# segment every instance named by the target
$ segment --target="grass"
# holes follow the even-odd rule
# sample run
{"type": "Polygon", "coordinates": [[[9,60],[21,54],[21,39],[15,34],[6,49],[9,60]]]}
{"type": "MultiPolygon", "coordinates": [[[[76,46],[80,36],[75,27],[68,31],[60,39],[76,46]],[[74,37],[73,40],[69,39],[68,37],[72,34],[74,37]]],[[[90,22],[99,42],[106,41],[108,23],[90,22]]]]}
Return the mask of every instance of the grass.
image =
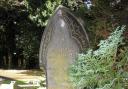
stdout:
{"type": "MultiPolygon", "coordinates": [[[[41,87],[46,87],[44,77],[45,74],[44,73],[42,70],[4,70],[0,69],[0,77],[2,80],[0,83],[1,84],[10,84],[12,80],[13,81],[16,81],[15,87],[17,87],[14,89],[20,89],[20,87],[16,85],[26,85],[31,84],[31,80],[32,81],[40,80],[41,81],[40,86],[41,87]]],[[[30,87],[26,88],[27,87],[21,89],[37,89],[40,87],[30,87]]]]}
{"type": "MultiPolygon", "coordinates": [[[[4,80],[1,82],[4,84],[9,84],[12,83],[10,82],[14,80],[4,80]]],[[[25,82],[16,80],[16,84],[27,84],[25,82]]]]}

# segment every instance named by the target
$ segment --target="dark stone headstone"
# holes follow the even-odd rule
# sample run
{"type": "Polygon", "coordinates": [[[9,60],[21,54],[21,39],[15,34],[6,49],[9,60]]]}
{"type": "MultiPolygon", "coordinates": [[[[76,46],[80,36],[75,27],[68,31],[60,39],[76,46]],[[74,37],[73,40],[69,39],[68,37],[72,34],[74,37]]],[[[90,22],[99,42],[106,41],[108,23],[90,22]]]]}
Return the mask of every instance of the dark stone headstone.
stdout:
{"type": "Polygon", "coordinates": [[[73,89],[69,81],[68,76],[68,70],[69,66],[73,63],[76,58],[78,53],[83,52],[89,45],[88,37],[84,28],[82,25],[72,13],[66,8],[62,6],[59,6],[53,15],[50,19],[44,32],[41,43],[40,48],[40,66],[45,68],[46,72],[47,84],[47,89],[73,89]]]}

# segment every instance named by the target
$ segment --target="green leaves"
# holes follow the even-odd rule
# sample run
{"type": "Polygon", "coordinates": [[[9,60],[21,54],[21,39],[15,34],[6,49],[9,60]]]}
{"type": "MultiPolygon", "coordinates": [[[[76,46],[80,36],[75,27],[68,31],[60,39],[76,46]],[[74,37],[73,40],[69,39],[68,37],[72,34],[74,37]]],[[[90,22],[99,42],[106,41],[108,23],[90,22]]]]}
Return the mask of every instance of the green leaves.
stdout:
{"type": "MultiPolygon", "coordinates": [[[[122,89],[122,87],[123,83],[119,81],[121,80],[125,74],[121,74],[125,71],[121,67],[117,67],[126,64],[121,62],[122,61],[127,61],[128,57],[122,56],[121,57],[121,61],[117,63],[116,61],[117,57],[117,50],[118,48],[121,44],[123,39],[122,36],[123,32],[125,28],[125,26],[121,26],[123,27],[117,27],[117,28],[108,38],[108,39],[100,41],[99,45],[99,49],[95,50],[96,51],[90,50],[85,54],[80,54],[78,57],[78,58],[74,64],[70,67],[70,71],[69,73],[70,79],[73,84],[73,86],[77,89],[77,88],[82,89],[85,87],[87,89],[122,89]],[[121,69],[123,72],[120,73],[121,69]],[[118,87],[118,88],[115,87],[119,86],[118,87]]],[[[123,55],[126,55],[126,53],[123,53],[123,55]]]]}
{"type": "Polygon", "coordinates": [[[28,1],[26,1],[26,4],[25,4],[30,14],[29,17],[31,20],[39,26],[46,26],[47,22],[48,22],[48,18],[53,14],[53,12],[58,5],[60,4],[61,0],[56,0],[54,1],[48,0],[43,3],[41,3],[41,6],[39,8],[33,9],[30,5],[28,1]]]}

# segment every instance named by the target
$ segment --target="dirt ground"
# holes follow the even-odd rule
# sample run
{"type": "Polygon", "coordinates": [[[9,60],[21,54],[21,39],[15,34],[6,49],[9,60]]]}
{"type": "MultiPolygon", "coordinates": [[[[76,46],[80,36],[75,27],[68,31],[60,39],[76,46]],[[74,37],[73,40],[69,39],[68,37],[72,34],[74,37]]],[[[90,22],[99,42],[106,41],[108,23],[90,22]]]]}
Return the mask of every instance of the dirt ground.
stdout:
{"type": "Polygon", "coordinates": [[[43,72],[39,70],[6,70],[0,69],[0,78],[14,80],[23,81],[27,81],[40,80],[44,81],[45,80],[45,76],[43,72]]]}

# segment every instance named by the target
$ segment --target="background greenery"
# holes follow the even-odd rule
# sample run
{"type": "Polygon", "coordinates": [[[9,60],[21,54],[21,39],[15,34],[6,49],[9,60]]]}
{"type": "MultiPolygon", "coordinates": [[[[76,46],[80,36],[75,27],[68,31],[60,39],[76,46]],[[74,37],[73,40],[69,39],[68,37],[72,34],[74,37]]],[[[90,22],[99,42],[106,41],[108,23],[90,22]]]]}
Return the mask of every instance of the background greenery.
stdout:
{"type": "Polygon", "coordinates": [[[127,28],[128,20],[128,4],[127,0],[92,0],[92,5],[90,9],[87,8],[87,4],[84,3],[84,0],[0,0],[0,61],[1,59],[0,66],[2,68],[19,68],[17,69],[24,68],[39,68],[38,58],[40,41],[45,27],[47,23],[48,19],[52,14],[57,6],[61,4],[67,7],[77,16],[79,20],[85,27],[88,33],[90,39],[91,47],[95,49],[98,48],[98,44],[101,39],[106,39],[113,30],[113,29],[119,25],[126,25],[126,29],[123,35],[124,35],[125,41],[127,44],[128,40],[128,33],[127,28]]]}
{"type": "Polygon", "coordinates": [[[75,63],[71,66],[70,71],[70,78],[73,83],[74,87],[78,89],[126,89],[125,83],[127,83],[128,71],[128,43],[128,0],[91,0],[91,6],[92,7],[88,8],[87,0],[0,0],[0,62],[0,68],[15,69],[26,69],[39,68],[39,61],[38,57],[41,38],[42,35],[49,18],[52,14],[57,6],[61,4],[65,6],[71,10],[77,17],[80,22],[84,25],[87,32],[89,36],[91,47],[89,47],[93,50],[90,50],[85,53],[79,55],[75,63]],[[118,27],[114,33],[114,29],[118,26],[123,26],[121,25],[125,25],[125,31],[123,27],[118,27]]]}
{"type": "Polygon", "coordinates": [[[127,89],[128,87],[128,80],[127,82],[128,74],[128,47],[125,46],[125,50],[122,50],[122,45],[124,49],[123,37],[122,36],[124,30],[124,26],[122,27],[118,27],[106,40],[101,40],[98,46],[100,47],[97,50],[93,51],[92,49],[86,52],[88,53],[84,54],[80,54],[77,59],[75,63],[71,66],[69,74],[70,76],[70,80],[72,81],[75,88],[76,89],[127,89]]]}

